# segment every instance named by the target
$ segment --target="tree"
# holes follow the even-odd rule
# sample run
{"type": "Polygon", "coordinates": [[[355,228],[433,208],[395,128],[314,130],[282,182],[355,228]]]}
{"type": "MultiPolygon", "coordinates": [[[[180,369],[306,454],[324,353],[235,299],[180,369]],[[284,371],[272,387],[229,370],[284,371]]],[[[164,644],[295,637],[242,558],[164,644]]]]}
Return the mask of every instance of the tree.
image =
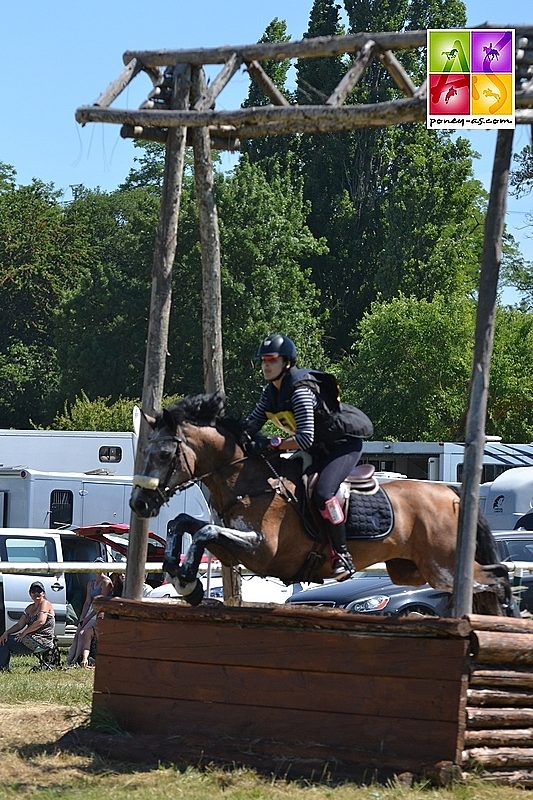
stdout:
{"type": "MultiPolygon", "coordinates": [[[[448,295],[436,295],[431,302],[401,295],[387,302],[374,303],[359,325],[359,337],[350,357],[344,358],[336,368],[346,399],[362,407],[375,423],[376,438],[423,441],[455,440],[464,438],[464,423],[467,407],[474,338],[475,304],[463,295],[456,293],[448,295]]],[[[506,441],[531,441],[533,431],[533,316],[517,309],[501,309],[497,312],[486,430],[488,434],[499,435],[506,441]]]]}
{"type": "Polygon", "coordinates": [[[76,259],[80,243],[76,232],[64,221],[58,192],[51,186],[35,180],[29,185],[16,187],[12,184],[13,171],[3,169],[6,179],[0,189],[0,301],[3,311],[3,322],[0,332],[0,379],[3,385],[0,400],[0,426],[27,427],[31,419],[38,424],[49,419],[56,403],[60,371],[55,344],[55,330],[62,307],[77,287],[76,259]]]}
{"type": "MultiPolygon", "coordinates": [[[[289,153],[297,147],[297,136],[280,136],[266,137],[251,139],[244,139],[241,144],[241,152],[246,155],[252,163],[259,160],[263,162],[264,169],[268,171],[271,158],[275,155],[275,160],[285,163],[289,153]]],[[[261,66],[276,87],[289,101],[293,96],[287,87],[287,77],[290,66],[290,60],[286,59],[281,61],[267,60],[261,62],[261,66]]],[[[290,36],[287,32],[287,26],[285,21],[274,18],[267,27],[258,43],[281,42],[290,41],[290,36]]],[[[247,97],[242,104],[242,108],[262,106],[271,104],[271,100],[256,83],[252,81],[247,97]]]]}
{"type": "Polygon", "coordinates": [[[375,438],[406,440],[449,440],[455,438],[468,400],[468,389],[471,367],[475,309],[473,301],[459,295],[435,295],[432,301],[419,300],[401,295],[387,302],[374,302],[359,324],[358,339],[351,356],[340,363],[338,372],[346,399],[363,408],[375,423],[375,438]]]}
{"type": "Polygon", "coordinates": [[[142,385],[151,275],[153,245],[158,216],[158,194],[150,186],[129,191],[117,191],[109,194],[89,191],[80,194],[65,212],[67,220],[84,231],[87,238],[84,256],[84,267],[78,291],[66,303],[58,326],[57,347],[65,368],[61,382],[62,396],[70,401],[83,390],[91,396],[108,396],[115,400],[122,396],[138,396],[142,385]]]}

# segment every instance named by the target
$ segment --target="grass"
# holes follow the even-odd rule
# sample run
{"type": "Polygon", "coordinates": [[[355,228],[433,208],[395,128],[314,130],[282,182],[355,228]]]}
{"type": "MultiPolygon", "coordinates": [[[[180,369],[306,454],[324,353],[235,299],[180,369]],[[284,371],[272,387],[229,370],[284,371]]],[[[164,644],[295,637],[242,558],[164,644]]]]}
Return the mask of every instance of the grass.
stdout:
{"type": "Polygon", "coordinates": [[[97,800],[109,795],[115,800],[160,800],[164,798],[193,800],[312,800],[524,800],[524,790],[490,784],[474,778],[449,788],[439,789],[423,783],[410,787],[398,780],[386,785],[373,784],[366,786],[351,784],[333,785],[325,779],[320,783],[274,779],[260,775],[251,770],[237,768],[230,770],[207,764],[202,770],[191,767],[179,769],[174,766],[146,766],[109,759],[83,748],[71,750],[59,749],[57,743],[62,734],[88,723],[94,672],[78,668],[48,672],[29,673],[36,660],[31,657],[13,657],[12,672],[0,676],[0,800],[60,800],[71,799],[97,800]]]}

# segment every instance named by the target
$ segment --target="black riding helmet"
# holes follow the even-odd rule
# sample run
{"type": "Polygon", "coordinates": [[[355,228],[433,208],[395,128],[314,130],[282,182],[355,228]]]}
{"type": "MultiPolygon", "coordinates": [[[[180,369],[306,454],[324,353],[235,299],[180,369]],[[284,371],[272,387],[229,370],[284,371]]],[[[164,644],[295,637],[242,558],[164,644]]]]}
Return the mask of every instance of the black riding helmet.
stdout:
{"type": "Polygon", "coordinates": [[[294,342],[288,337],[282,334],[274,333],[266,337],[261,343],[257,351],[255,358],[256,362],[260,362],[261,358],[266,355],[281,356],[289,362],[290,366],[294,365],[297,359],[297,351],[294,342]]]}

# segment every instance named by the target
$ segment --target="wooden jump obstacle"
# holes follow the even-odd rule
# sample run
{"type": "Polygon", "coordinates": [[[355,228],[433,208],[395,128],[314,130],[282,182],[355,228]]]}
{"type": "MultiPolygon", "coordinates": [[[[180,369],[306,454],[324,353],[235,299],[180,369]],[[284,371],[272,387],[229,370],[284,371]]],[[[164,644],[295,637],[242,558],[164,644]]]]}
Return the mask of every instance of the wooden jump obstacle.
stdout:
{"type": "Polygon", "coordinates": [[[490,780],[533,786],[533,620],[472,616],[459,619],[368,617],[343,611],[266,605],[241,607],[203,606],[192,608],[175,601],[140,601],[116,598],[98,605],[106,612],[99,628],[99,644],[92,712],[93,726],[104,716],[121,730],[136,734],[120,744],[120,737],[96,737],[90,744],[122,757],[197,765],[203,763],[249,766],[263,772],[296,777],[368,780],[406,773],[430,778],[442,785],[472,770],[490,780]]]}

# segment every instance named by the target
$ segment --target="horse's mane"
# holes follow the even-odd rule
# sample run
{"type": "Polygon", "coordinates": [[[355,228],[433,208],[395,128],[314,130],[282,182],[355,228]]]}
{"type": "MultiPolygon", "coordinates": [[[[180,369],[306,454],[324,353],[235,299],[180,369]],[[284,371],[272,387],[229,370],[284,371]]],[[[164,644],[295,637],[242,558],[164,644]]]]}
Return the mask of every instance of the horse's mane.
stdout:
{"type": "Polygon", "coordinates": [[[163,409],[162,413],[158,418],[158,426],[167,425],[175,430],[178,425],[186,422],[200,426],[220,427],[224,431],[231,433],[236,439],[240,439],[244,426],[242,420],[226,415],[226,398],[220,391],[210,394],[190,395],[163,409]]]}

